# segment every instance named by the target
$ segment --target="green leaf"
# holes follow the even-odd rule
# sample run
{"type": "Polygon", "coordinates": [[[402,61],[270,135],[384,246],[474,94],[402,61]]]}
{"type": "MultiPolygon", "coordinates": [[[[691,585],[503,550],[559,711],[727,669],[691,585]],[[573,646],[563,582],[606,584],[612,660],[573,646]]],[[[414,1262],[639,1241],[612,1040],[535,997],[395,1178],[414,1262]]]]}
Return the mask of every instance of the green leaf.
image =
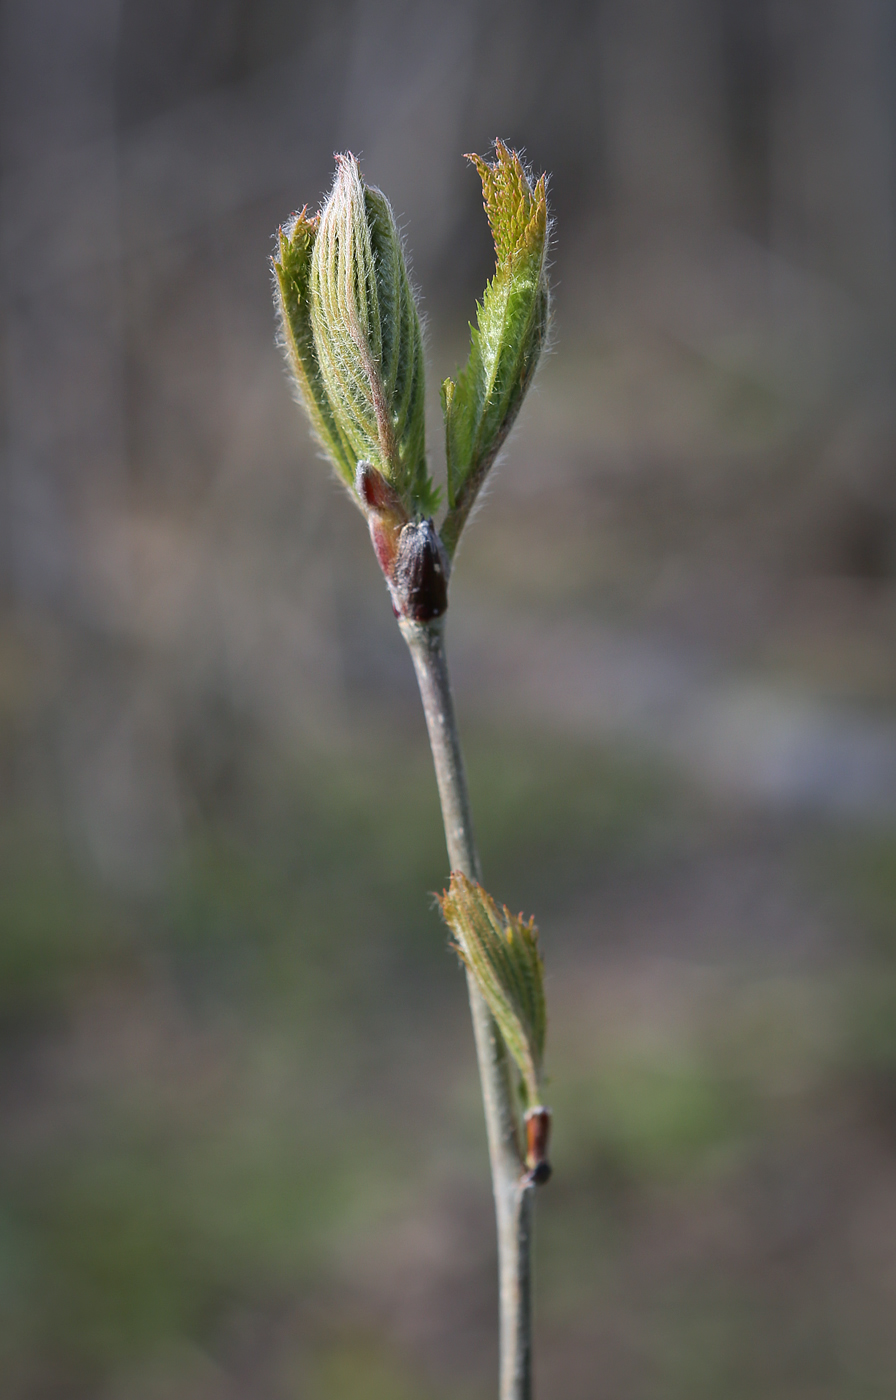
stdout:
{"type": "Polygon", "coordinates": [[[374,257],[378,303],[381,310],[382,374],[397,450],[397,463],[392,483],[408,504],[427,516],[438,508],[438,493],[429,476],[426,465],[425,428],[425,368],[420,321],[399,236],[390,206],[379,190],[369,187],[364,191],[374,257]]]}
{"type": "Polygon", "coordinates": [[[512,426],[533,377],[547,335],[550,312],[550,297],[546,269],[548,222],[545,176],[533,186],[518,154],[497,141],[493,164],[470,155],[482,181],[485,207],[495,244],[496,270],[478,307],[477,326],[471,329],[471,348],[466,366],[455,381],[447,379],[441,388],[446,437],[448,512],[440,532],[448,554],[452,557],[462,530],[485,479],[512,426]]]}
{"type": "Polygon", "coordinates": [[[478,883],[452,871],[449,889],[439,899],[442,915],[457,940],[455,948],[475,980],[521,1074],[529,1109],[540,1104],[540,1083],[546,1032],[546,1011],[542,960],[538,948],[538,931],[533,920],[511,915],[506,906],[500,912],[492,898],[478,883]]]}
{"type": "Polygon", "coordinates": [[[313,340],[310,312],[310,271],[312,251],[318,230],[319,216],[309,217],[304,208],[279,233],[279,259],[273,260],[276,283],[276,300],[280,322],[280,337],[300,399],[310,419],[315,436],[330,458],[337,472],[350,490],[354,491],[355,459],[350,447],[339,432],[320,372],[313,340]]]}
{"type": "Polygon", "coordinates": [[[419,318],[394,217],[385,196],[364,184],[354,156],[339,156],[336,183],[322,210],[310,261],[310,321],[319,372],[341,438],[356,465],[361,460],[370,462],[394,487],[409,513],[430,514],[437,506],[437,496],[426,468],[424,412],[425,390],[422,339],[419,318]]]}

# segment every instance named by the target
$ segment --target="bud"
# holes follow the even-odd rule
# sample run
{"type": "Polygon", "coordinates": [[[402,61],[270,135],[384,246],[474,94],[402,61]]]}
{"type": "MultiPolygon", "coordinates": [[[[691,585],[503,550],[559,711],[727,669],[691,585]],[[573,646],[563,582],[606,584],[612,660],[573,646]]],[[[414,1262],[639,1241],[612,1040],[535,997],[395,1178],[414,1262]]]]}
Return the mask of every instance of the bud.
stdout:
{"type": "Polygon", "coordinates": [[[493,164],[471,155],[482,182],[485,208],[495,244],[496,270],[479,307],[467,364],[456,380],[447,379],[441,388],[446,437],[448,512],[440,533],[449,556],[453,556],[462,529],[485,479],[512,426],[530,384],[547,337],[550,315],[550,297],[546,266],[548,223],[545,175],[533,186],[518,154],[497,141],[493,164]]]}
{"type": "Polygon", "coordinates": [[[442,615],[447,608],[448,561],[431,519],[410,521],[398,494],[382,474],[369,463],[361,461],[356,476],[356,491],[367,516],[373,547],[388,586],[396,616],[418,622],[430,622],[442,615]]]}
{"type": "MultiPolygon", "coordinates": [[[[520,1072],[527,1108],[543,1115],[547,1112],[540,1103],[540,1085],[546,1030],[543,964],[538,948],[538,931],[533,920],[511,915],[506,905],[500,913],[492,897],[476,882],[455,871],[451,874],[449,890],[438,899],[443,916],[458,942],[454,945],[479,989],[520,1072]]],[[[528,1145],[531,1152],[538,1150],[538,1141],[533,1137],[528,1145]]],[[[541,1142],[546,1147],[546,1127],[541,1142]]],[[[534,1158],[529,1166],[539,1165],[534,1158]]]]}
{"type": "Polygon", "coordinates": [[[551,1123],[551,1111],[542,1105],[537,1105],[528,1109],[524,1116],[524,1121],[526,1136],[526,1164],[529,1170],[529,1178],[533,1185],[543,1185],[551,1178],[552,1169],[547,1155],[551,1123]]]}
{"type": "Polygon", "coordinates": [[[443,615],[447,608],[448,562],[431,518],[409,523],[403,528],[399,537],[394,579],[392,589],[398,615],[416,622],[430,622],[443,615]]]}

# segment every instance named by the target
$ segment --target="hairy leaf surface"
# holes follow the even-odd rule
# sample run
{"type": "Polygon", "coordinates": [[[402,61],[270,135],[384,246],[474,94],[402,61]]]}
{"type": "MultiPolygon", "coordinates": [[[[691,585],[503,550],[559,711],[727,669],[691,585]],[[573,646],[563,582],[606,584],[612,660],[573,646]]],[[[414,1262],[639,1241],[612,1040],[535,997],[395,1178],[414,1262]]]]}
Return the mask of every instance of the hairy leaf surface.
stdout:
{"type": "Polygon", "coordinates": [[[340,432],[322,378],[314,344],[310,310],[310,274],[312,251],[319,224],[319,216],[308,216],[306,208],[279,232],[279,258],[274,260],[281,341],[302,403],[310,419],[315,436],[330,458],[337,472],[350,490],[354,488],[355,459],[350,447],[340,432]]]}
{"type": "Polygon", "coordinates": [[[548,221],[544,175],[533,187],[518,154],[497,141],[493,164],[470,155],[482,181],[484,202],[495,246],[496,270],[478,307],[477,324],[471,331],[471,347],[467,364],[455,382],[448,378],[441,387],[446,436],[448,511],[441,533],[448,553],[452,556],[475,499],[516,417],[533,376],[547,336],[551,303],[546,272],[548,221]]]}
{"type": "Polygon", "coordinates": [[[538,947],[538,932],[534,920],[512,915],[505,905],[501,911],[480,884],[452,871],[449,889],[439,899],[442,914],[457,940],[455,948],[473,976],[520,1071],[530,1108],[540,1103],[539,1087],[546,1034],[546,1013],[542,959],[538,947]]]}

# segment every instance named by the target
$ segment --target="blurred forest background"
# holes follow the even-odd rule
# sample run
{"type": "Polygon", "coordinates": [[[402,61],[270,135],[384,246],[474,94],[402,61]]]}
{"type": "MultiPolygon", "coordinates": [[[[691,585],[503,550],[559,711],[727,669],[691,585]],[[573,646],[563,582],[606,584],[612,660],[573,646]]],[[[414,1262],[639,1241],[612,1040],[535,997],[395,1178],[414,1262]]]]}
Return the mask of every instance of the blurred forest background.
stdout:
{"type": "Polygon", "coordinates": [[[494,1250],[484,1137],[463,986],[429,895],[447,876],[435,791],[413,679],[360,519],[316,455],[275,349],[268,258],[278,223],[328,190],[336,150],[353,149],[403,221],[428,323],[431,461],[442,471],[437,384],[459,361],[492,257],[477,178],[461,156],[503,137],[552,174],[557,341],[455,570],[449,638],[488,888],[538,918],[548,970],[555,1178],[538,1200],[538,1393],[561,1400],[815,1400],[892,1396],[896,1372],[896,8],[889,0],[418,0],[0,0],[1,531],[0,536],[0,1389],[5,1400],[486,1400],[496,1373],[494,1250]]]}

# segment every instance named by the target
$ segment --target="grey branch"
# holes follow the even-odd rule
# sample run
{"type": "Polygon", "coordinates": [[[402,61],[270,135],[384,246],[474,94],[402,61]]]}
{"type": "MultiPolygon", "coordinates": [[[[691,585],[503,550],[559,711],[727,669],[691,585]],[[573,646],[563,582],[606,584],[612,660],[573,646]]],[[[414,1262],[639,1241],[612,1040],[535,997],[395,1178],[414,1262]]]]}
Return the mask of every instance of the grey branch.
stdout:
{"type": "MultiPolygon", "coordinates": [[[[501,1354],[500,1366],[500,1400],[532,1400],[531,1339],[531,1255],[534,1191],[524,1167],[513,1104],[513,1089],[507,1052],[485,1001],[468,972],[467,982],[484,1104],[496,1210],[499,1263],[501,1354]]],[[[401,619],[399,625],[411,652],[421,694],[438,785],[450,866],[472,879],[482,879],[473,831],[470,805],[444,647],[444,620],[443,616],[427,624],[401,619]]]]}

